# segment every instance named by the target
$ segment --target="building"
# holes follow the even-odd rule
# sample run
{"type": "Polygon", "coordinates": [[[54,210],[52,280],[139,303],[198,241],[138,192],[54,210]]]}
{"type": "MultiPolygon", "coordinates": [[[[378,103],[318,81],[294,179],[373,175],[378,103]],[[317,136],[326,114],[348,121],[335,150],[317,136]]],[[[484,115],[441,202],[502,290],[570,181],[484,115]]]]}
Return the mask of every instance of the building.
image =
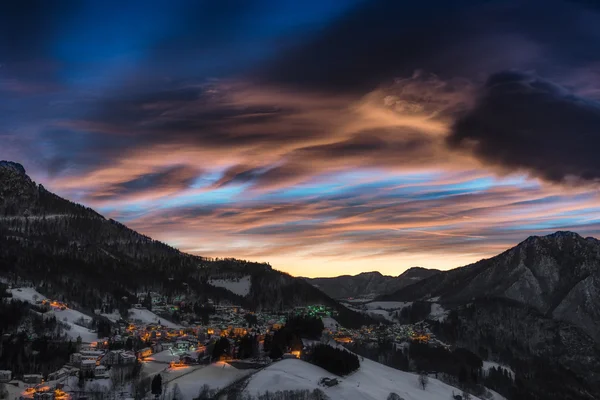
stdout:
{"type": "Polygon", "coordinates": [[[24,375],[23,376],[23,382],[30,384],[37,384],[42,383],[43,379],[43,376],[40,374],[26,374],[24,375]]]}
{"type": "Polygon", "coordinates": [[[64,378],[70,375],[70,370],[69,370],[65,368],[62,368],[58,370],[49,374],[48,375],[48,380],[50,381],[59,380],[64,378]]]}
{"type": "Polygon", "coordinates": [[[5,383],[9,382],[12,378],[12,372],[9,370],[0,370],[0,383],[5,383]]]}
{"type": "Polygon", "coordinates": [[[149,347],[139,350],[138,355],[139,358],[145,358],[150,356],[151,354],[152,356],[152,349],[149,347]]]}
{"type": "Polygon", "coordinates": [[[96,365],[96,360],[82,360],[81,363],[81,371],[86,372],[90,371],[94,371],[95,368],[97,364],[96,365]]]}
{"type": "Polygon", "coordinates": [[[42,392],[35,392],[33,395],[33,399],[36,400],[55,400],[54,392],[52,391],[46,391],[42,392]]]}
{"type": "Polygon", "coordinates": [[[80,352],[82,361],[83,360],[99,360],[104,354],[104,352],[100,350],[83,350],[81,351],[80,352]]]}
{"type": "Polygon", "coordinates": [[[120,358],[119,360],[121,364],[128,364],[135,363],[137,359],[137,358],[133,352],[123,352],[120,354],[120,358]]]}
{"type": "Polygon", "coordinates": [[[96,366],[94,369],[94,377],[98,379],[104,378],[108,378],[110,376],[106,367],[101,365],[102,366],[96,366]]]}

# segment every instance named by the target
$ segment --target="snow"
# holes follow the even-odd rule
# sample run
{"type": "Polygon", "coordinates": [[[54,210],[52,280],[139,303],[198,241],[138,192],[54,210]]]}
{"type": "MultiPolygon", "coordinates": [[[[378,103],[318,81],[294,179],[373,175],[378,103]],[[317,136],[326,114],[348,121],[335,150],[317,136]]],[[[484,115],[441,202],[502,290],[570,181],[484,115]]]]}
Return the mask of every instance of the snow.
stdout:
{"type": "Polygon", "coordinates": [[[180,355],[175,355],[170,351],[172,350],[169,349],[156,353],[150,356],[150,360],[151,359],[158,362],[167,363],[179,360],[180,355]]]}
{"type": "MultiPolygon", "coordinates": [[[[76,324],[76,322],[83,318],[86,322],[90,322],[92,318],[78,311],[69,308],[62,310],[56,308],[45,314],[50,315],[54,314],[57,320],[67,325],[72,329],[64,331],[66,335],[73,340],[77,340],[80,336],[83,343],[91,343],[97,341],[97,334],[89,329],[76,324]]],[[[33,288],[29,287],[30,288],[19,288],[11,289],[10,291],[15,299],[28,302],[34,304],[38,301],[48,299],[33,288]]]]}
{"type": "Polygon", "coordinates": [[[149,310],[145,309],[131,308],[133,309],[129,309],[129,318],[132,320],[138,321],[145,324],[158,323],[158,320],[164,326],[168,328],[177,329],[181,329],[182,326],[169,321],[162,317],[158,316],[149,310]]]}
{"type": "Polygon", "coordinates": [[[112,322],[118,322],[121,318],[121,316],[118,310],[113,310],[113,312],[109,314],[108,313],[104,313],[100,314],[102,316],[106,318],[112,322]]]}
{"type": "Polygon", "coordinates": [[[9,292],[12,293],[13,298],[23,301],[35,304],[37,300],[40,301],[46,299],[46,297],[37,292],[34,288],[30,287],[25,288],[20,288],[10,289],[9,292]]]}
{"type": "Polygon", "coordinates": [[[375,302],[371,302],[366,304],[367,309],[371,310],[378,309],[386,310],[390,311],[395,310],[399,310],[411,305],[413,302],[404,302],[384,301],[379,301],[375,302]]]}
{"type": "MultiPolygon", "coordinates": [[[[226,363],[222,362],[218,362],[194,370],[191,372],[171,380],[166,375],[170,388],[177,384],[182,393],[183,400],[191,400],[197,397],[202,386],[206,384],[212,389],[216,390],[221,389],[246,376],[256,371],[252,369],[237,369],[226,363]]],[[[166,377],[163,374],[163,379],[166,377]]]]}
{"type": "Polygon", "coordinates": [[[367,313],[368,314],[371,316],[375,317],[380,316],[384,318],[384,319],[388,321],[393,322],[393,318],[389,311],[382,310],[368,310],[367,313]]]}
{"type": "Polygon", "coordinates": [[[515,375],[513,370],[508,366],[500,364],[496,362],[490,361],[483,361],[482,371],[483,370],[486,374],[489,369],[493,367],[496,368],[502,368],[508,371],[508,372],[513,380],[514,380],[515,375]]]}
{"type": "Polygon", "coordinates": [[[446,319],[449,313],[448,311],[443,308],[440,304],[436,303],[432,303],[431,306],[431,310],[429,315],[429,319],[437,321],[442,322],[446,319]]]}
{"type": "Polygon", "coordinates": [[[236,279],[212,279],[207,282],[211,285],[224,288],[238,295],[242,296],[246,296],[249,294],[251,285],[251,278],[249,275],[236,279]]]}
{"type": "MultiPolygon", "coordinates": [[[[392,391],[406,400],[450,400],[452,393],[461,394],[460,390],[430,377],[426,389],[422,390],[418,383],[418,375],[393,369],[367,359],[361,362],[361,366],[359,370],[343,378],[338,377],[339,384],[332,387],[323,387],[318,384],[321,378],[326,377],[332,378],[336,376],[317,366],[295,359],[287,359],[275,363],[252,376],[246,388],[247,393],[254,395],[281,390],[300,390],[320,388],[330,399],[349,400],[384,400],[392,391]]],[[[474,400],[479,398],[472,396],[474,400]]]]}
{"type": "Polygon", "coordinates": [[[333,332],[336,332],[339,326],[338,322],[334,319],[330,317],[323,317],[322,319],[325,329],[328,329],[333,332]]]}

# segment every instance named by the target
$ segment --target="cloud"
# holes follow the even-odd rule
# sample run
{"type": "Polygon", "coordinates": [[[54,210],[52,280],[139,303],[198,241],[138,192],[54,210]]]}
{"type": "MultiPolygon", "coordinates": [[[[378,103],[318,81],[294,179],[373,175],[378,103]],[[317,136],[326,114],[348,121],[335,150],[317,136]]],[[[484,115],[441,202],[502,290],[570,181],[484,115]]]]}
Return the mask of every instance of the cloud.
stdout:
{"type": "Polygon", "coordinates": [[[91,197],[88,201],[108,201],[113,200],[124,201],[139,200],[141,198],[157,198],[180,192],[190,188],[200,174],[198,170],[185,165],[176,165],[170,167],[164,168],[157,172],[146,173],[129,180],[97,187],[91,197]]]}
{"type": "Polygon", "coordinates": [[[535,75],[507,71],[492,75],[487,81],[477,105],[455,123],[448,141],[453,148],[468,149],[485,162],[508,169],[523,170],[552,182],[565,182],[571,180],[600,181],[600,164],[596,150],[600,145],[600,102],[574,94],[567,89],[535,75]]]}
{"type": "Polygon", "coordinates": [[[558,66],[572,67],[595,60],[594,54],[600,50],[598,26],[592,21],[598,17],[598,9],[571,2],[556,0],[534,1],[425,1],[408,3],[399,1],[376,0],[361,3],[316,34],[296,45],[286,49],[277,57],[267,62],[256,74],[263,82],[294,87],[311,88],[337,93],[342,92],[363,94],[400,76],[408,76],[417,68],[435,73],[444,79],[458,77],[476,79],[507,68],[531,69],[537,68],[549,71],[558,66]]]}

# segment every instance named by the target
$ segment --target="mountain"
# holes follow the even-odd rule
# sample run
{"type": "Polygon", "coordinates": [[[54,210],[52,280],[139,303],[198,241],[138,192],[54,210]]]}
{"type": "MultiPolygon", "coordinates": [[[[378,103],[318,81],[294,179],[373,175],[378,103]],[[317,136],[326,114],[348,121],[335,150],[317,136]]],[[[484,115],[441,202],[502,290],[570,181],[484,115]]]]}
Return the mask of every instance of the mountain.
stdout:
{"type": "Polygon", "coordinates": [[[496,359],[512,367],[517,373],[519,394],[516,398],[571,399],[600,399],[600,271],[600,241],[593,238],[585,238],[573,232],[557,232],[547,236],[533,236],[495,257],[483,260],[467,266],[443,272],[379,298],[380,301],[408,301],[421,305],[433,302],[440,304],[450,313],[447,319],[433,323],[435,335],[445,341],[468,349],[487,359],[496,359]]]}
{"type": "Polygon", "coordinates": [[[69,300],[71,304],[84,310],[99,309],[103,304],[124,310],[137,302],[137,294],[155,290],[170,296],[192,291],[199,300],[227,301],[252,309],[271,309],[280,310],[296,306],[316,303],[330,306],[339,311],[339,323],[357,326],[371,321],[368,317],[348,309],[302,279],[272,269],[270,265],[234,259],[212,259],[183,253],[165,244],[138,233],[111,219],[107,219],[93,210],[61,198],[32,181],[21,164],[0,160],[0,277],[10,283],[32,283],[46,296],[69,300]],[[226,282],[246,280],[248,284],[247,290],[241,293],[228,290],[226,282]]]}
{"type": "Polygon", "coordinates": [[[454,303],[467,302],[474,299],[491,298],[503,298],[531,307],[546,316],[578,326],[592,337],[600,340],[600,241],[593,238],[584,238],[574,232],[560,232],[541,237],[533,236],[514,247],[497,256],[460,268],[443,272],[435,276],[382,297],[382,300],[414,300],[439,297],[439,301],[454,303]]]}
{"type": "Polygon", "coordinates": [[[352,276],[346,275],[328,278],[304,278],[310,283],[332,297],[337,299],[373,297],[382,295],[392,293],[404,287],[417,282],[421,280],[437,274],[440,270],[421,268],[423,267],[412,267],[397,277],[384,275],[378,272],[367,272],[352,276]]]}

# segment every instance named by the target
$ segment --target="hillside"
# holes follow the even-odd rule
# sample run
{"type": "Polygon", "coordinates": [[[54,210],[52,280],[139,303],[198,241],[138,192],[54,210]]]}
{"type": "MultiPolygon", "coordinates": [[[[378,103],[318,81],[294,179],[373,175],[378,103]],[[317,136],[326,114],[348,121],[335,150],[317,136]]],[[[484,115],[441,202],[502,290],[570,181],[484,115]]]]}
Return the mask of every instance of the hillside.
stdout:
{"type": "MultiPolygon", "coordinates": [[[[336,376],[317,366],[300,360],[288,359],[276,363],[257,373],[251,377],[245,389],[246,393],[256,396],[267,391],[273,392],[287,390],[308,390],[321,389],[329,399],[352,400],[358,399],[371,400],[385,400],[390,393],[395,393],[405,400],[450,400],[453,393],[457,395],[462,391],[430,377],[428,384],[424,390],[419,386],[418,375],[393,369],[367,359],[362,360],[359,370],[345,377],[337,377],[339,384],[331,387],[327,387],[319,384],[320,379],[326,377],[332,378],[336,376]]],[[[504,399],[496,394],[493,399],[498,400],[504,399]]],[[[479,398],[471,397],[475,400],[479,398]]]]}
{"type": "Polygon", "coordinates": [[[399,276],[391,276],[383,275],[377,271],[361,273],[353,276],[346,275],[328,278],[304,278],[310,283],[332,297],[337,299],[358,298],[366,298],[379,296],[392,293],[402,288],[434,275],[439,272],[439,270],[414,267],[407,270],[399,276]]]}
{"type": "Polygon", "coordinates": [[[584,238],[573,232],[558,232],[542,237],[533,236],[499,255],[464,267],[442,272],[435,276],[381,297],[381,300],[412,301],[438,297],[440,302],[463,303],[474,299],[493,298],[500,298],[514,301],[532,308],[549,317],[570,323],[582,329],[593,338],[600,340],[600,258],[600,241],[593,238],[584,238]]]}
{"type": "Polygon", "coordinates": [[[67,300],[77,308],[90,311],[105,304],[121,310],[123,315],[137,300],[135,294],[155,289],[168,296],[191,292],[201,301],[212,300],[218,302],[226,301],[254,309],[282,309],[300,305],[316,303],[331,306],[340,313],[339,323],[360,324],[370,321],[368,317],[347,309],[305,281],[274,270],[268,265],[233,259],[211,259],[183,253],[165,244],[138,233],[111,219],[107,219],[93,210],[57,196],[31,180],[22,165],[2,160],[0,164],[0,276],[12,283],[33,283],[45,296],[67,300]],[[250,281],[250,288],[246,293],[229,291],[225,285],[214,285],[215,281],[242,278],[250,281]]]}

